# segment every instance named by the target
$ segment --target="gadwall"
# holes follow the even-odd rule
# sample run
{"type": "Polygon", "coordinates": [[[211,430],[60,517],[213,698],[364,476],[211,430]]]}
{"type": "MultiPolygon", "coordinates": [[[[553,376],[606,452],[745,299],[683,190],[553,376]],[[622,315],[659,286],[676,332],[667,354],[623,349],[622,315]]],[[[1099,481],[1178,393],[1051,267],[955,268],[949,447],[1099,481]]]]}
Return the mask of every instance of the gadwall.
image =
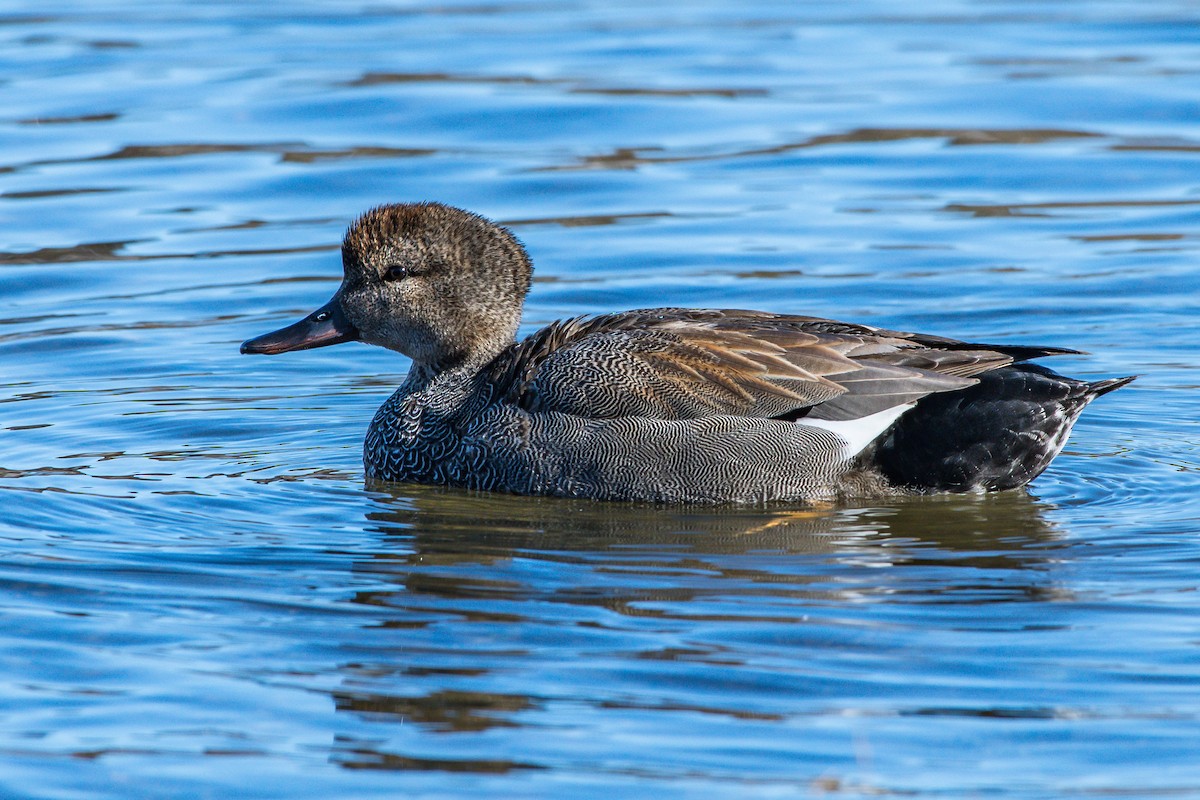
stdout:
{"type": "Polygon", "coordinates": [[[343,282],[328,304],[289,327],[246,341],[240,352],[273,354],[359,340],[398,351],[413,360],[406,382],[379,408],[365,436],[364,463],[368,478],[537,495],[694,503],[796,501],[879,494],[998,490],[1022,486],[1042,472],[1061,448],[1084,405],[1132,380],[1132,376],[1087,383],[1026,362],[1030,359],[1079,351],[1048,347],[978,344],[810,317],[741,310],[645,309],[555,322],[517,343],[515,338],[532,273],[531,259],[511,232],[474,213],[435,203],[385,205],[368,211],[351,225],[342,243],[343,282]]]}

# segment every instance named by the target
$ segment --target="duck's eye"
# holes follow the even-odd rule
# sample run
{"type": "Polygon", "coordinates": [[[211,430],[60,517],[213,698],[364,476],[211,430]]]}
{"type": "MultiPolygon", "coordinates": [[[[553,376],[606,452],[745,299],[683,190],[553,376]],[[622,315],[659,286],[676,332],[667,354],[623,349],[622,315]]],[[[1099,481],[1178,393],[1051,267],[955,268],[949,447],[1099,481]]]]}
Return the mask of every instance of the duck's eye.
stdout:
{"type": "Polygon", "coordinates": [[[329,312],[325,311],[321,311],[314,316],[314,320],[318,322],[323,322],[329,320],[331,316],[329,312]]]}
{"type": "Polygon", "coordinates": [[[407,267],[397,265],[389,268],[385,274],[385,279],[391,281],[399,281],[409,277],[409,271],[407,267]]]}

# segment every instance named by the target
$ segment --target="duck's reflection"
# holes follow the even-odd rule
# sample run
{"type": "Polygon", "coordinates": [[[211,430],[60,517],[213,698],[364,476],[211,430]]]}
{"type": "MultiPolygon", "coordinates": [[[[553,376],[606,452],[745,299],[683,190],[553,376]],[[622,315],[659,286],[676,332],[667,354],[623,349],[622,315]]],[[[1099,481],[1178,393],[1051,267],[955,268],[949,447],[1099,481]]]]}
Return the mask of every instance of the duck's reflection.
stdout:
{"type": "MultiPolygon", "coordinates": [[[[512,681],[513,692],[497,691],[497,675],[554,673],[551,664],[585,663],[590,653],[640,672],[659,670],[653,663],[684,662],[727,679],[747,663],[748,651],[723,639],[745,637],[751,654],[767,629],[772,640],[828,649],[843,631],[859,629],[877,611],[896,624],[899,604],[935,602],[981,606],[1065,595],[1049,568],[1059,539],[1043,505],[1023,492],[898,499],[860,508],[675,508],[469,493],[445,488],[373,485],[375,505],[368,513],[368,527],[380,536],[374,554],[355,563],[354,570],[373,585],[357,594],[354,601],[388,610],[375,624],[383,652],[342,664],[343,684],[332,693],[337,709],[380,721],[412,724],[425,733],[472,733],[515,726],[544,710],[548,696],[529,693],[525,679],[512,681]]],[[[337,761],[352,768],[484,771],[538,767],[534,764],[419,759],[357,740],[339,745],[337,761]]],[[[763,711],[671,701],[650,710],[716,714],[739,720],[763,711]]],[[[571,699],[603,709],[630,701],[602,696],[571,699]]]]}
{"type": "Polygon", "coordinates": [[[874,505],[855,507],[676,507],[514,496],[429,487],[371,484],[378,504],[367,514],[368,526],[400,549],[380,556],[418,563],[453,563],[457,560],[506,559],[518,555],[537,558],[569,558],[572,553],[594,558],[631,552],[673,560],[685,552],[695,558],[768,552],[860,558],[873,555],[890,564],[920,560],[927,551],[937,550],[940,559],[965,566],[1003,565],[1012,568],[1043,560],[1057,533],[1045,517],[1048,507],[1021,491],[971,495],[889,498],[874,505]]]}
{"type": "MultiPolygon", "coordinates": [[[[1023,492],[906,498],[866,507],[782,508],[676,508],[465,492],[448,488],[378,485],[378,506],[366,516],[387,546],[355,568],[395,584],[395,589],[363,591],[357,601],[392,607],[424,606],[424,599],[439,598],[438,612],[453,611],[468,620],[517,621],[525,618],[533,602],[600,606],[627,616],[654,616],[696,619],[701,609],[687,603],[701,597],[724,599],[767,595],[836,603],[879,595],[931,595],[940,600],[984,604],[1056,597],[1063,591],[1042,568],[1057,544],[1054,529],[1043,516],[1045,507],[1023,492]],[[943,570],[958,567],[955,578],[943,570]]],[[[762,616],[740,612],[728,619],[788,620],[779,608],[762,616]]]]}

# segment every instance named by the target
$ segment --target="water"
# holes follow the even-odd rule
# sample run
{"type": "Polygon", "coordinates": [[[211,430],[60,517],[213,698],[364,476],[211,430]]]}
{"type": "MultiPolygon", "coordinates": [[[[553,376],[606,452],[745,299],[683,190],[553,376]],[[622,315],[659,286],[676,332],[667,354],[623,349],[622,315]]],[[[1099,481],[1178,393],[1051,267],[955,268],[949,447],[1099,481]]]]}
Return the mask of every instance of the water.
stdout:
{"type": "Polygon", "coordinates": [[[0,17],[0,231],[0,604],[0,795],[6,798],[551,797],[1200,797],[1198,410],[1200,9],[1188,2],[678,3],[142,3],[114,2],[8,4],[0,17]],[[527,329],[563,316],[659,304],[745,307],[813,314],[976,339],[1069,346],[1092,352],[1054,365],[1081,378],[1141,373],[1141,380],[1089,408],[1064,454],[1028,493],[888,501],[865,507],[691,510],[487,496],[420,487],[363,485],[359,447],[367,420],[408,369],[402,357],[356,344],[270,359],[238,356],[237,343],[313,310],[337,286],[339,236],[356,213],[382,201],[440,199],[513,224],[538,264],[527,329]]]}

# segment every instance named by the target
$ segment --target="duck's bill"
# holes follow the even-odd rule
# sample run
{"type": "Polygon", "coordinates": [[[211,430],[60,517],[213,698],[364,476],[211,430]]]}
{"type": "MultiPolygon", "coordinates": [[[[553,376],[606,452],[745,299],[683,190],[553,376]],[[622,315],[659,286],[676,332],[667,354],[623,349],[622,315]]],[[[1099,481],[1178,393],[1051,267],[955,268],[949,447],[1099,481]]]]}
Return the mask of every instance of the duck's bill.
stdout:
{"type": "Polygon", "coordinates": [[[361,340],[359,332],[344,316],[339,300],[335,298],[300,321],[282,329],[247,340],[241,345],[240,352],[244,354],[276,354],[327,346],[344,342],[361,340]]]}

